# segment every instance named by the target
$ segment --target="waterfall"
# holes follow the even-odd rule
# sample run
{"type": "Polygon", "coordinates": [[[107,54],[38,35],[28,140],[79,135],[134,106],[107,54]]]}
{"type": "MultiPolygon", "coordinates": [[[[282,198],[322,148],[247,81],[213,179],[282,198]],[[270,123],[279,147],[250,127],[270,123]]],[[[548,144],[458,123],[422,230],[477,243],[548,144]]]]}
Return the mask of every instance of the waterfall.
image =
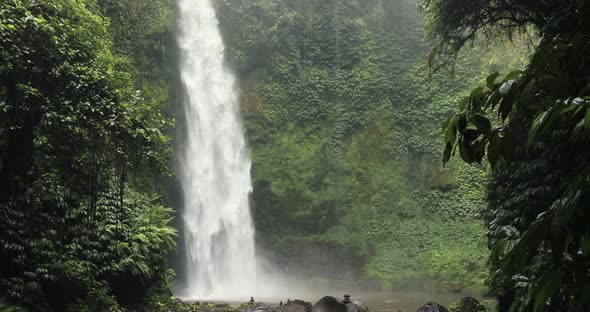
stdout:
{"type": "Polygon", "coordinates": [[[248,200],[252,187],[250,177],[251,162],[248,154],[239,112],[239,95],[236,85],[236,78],[224,63],[224,46],[211,0],[178,0],[178,41],[180,52],[180,75],[185,88],[184,109],[186,124],[186,138],[179,150],[179,164],[178,169],[184,196],[183,220],[186,249],[186,287],[183,297],[187,299],[226,299],[231,298],[248,299],[253,293],[253,287],[256,282],[256,258],[254,242],[254,230],[248,200]]]}

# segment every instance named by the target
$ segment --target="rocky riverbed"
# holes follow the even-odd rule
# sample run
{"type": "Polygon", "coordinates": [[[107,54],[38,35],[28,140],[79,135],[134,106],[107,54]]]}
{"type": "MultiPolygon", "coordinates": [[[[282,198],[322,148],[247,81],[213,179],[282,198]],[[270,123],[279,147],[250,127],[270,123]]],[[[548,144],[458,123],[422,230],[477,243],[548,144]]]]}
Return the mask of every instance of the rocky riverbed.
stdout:
{"type": "MultiPolygon", "coordinates": [[[[239,304],[200,302],[184,303],[176,298],[171,298],[165,302],[159,303],[159,309],[153,311],[180,312],[370,312],[369,307],[363,302],[351,299],[350,296],[345,296],[344,299],[338,299],[330,296],[326,296],[317,301],[315,304],[301,300],[289,300],[275,304],[266,304],[262,302],[257,302],[252,298],[250,302],[239,304]]],[[[389,310],[392,312],[489,312],[495,311],[494,302],[490,301],[479,302],[478,300],[472,297],[464,297],[446,307],[434,301],[425,303],[416,310],[401,309],[389,310]]]]}

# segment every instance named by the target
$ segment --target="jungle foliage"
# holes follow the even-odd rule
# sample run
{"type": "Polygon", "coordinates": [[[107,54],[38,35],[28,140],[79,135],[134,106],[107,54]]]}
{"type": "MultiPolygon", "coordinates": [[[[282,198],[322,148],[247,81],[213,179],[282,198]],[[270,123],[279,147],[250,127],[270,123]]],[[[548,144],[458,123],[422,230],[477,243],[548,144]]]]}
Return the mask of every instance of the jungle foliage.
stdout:
{"type": "Polygon", "coordinates": [[[172,5],[165,1],[117,1],[115,5],[106,1],[76,0],[48,0],[38,1],[8,0],[0,2],[0,288],[0,297],[33,311],[116,311],[142,298],[142,289],[154,284],[168,281],[173,273],[167,265],[168,254],[174,249],[176,232],[169,224],[172,213],[156,190],[166,182],[170,144],[169,130],[174,121],[161,114],[168,102],[167,87],[154,77],[162,62],[148,54],[134,52],[151,49],[149,42],[158,43],[159,34],[170,30],[172,5]],[[116,13],[154,17],[147,21],[151,28],[133,28],[136,33],[123,33],[126,29],[116,13]],[[136,6],[141,3],[159,3],[166,14],[157,15],[136,6]],[[151,24],[158,18],[161,24],[151,24]]]}
{"type": "MultiPolygon", "coordinates": [[[[242,109],[253,160],[253,210],[259,238],[267,248],[279,250],[294,240],[339,243],[364,260],[363,274],[389,286],[403,287],[415,280],[432,279],[441,291],[486,290],[486,257],[492,270],[488,285],[500,298],[501,308],[524,311],[583,309],[587,303],[590,236],[587,190],[589,174],[586,133],[590,123],[588,71],[588,0],[426,0],[419,4],[427,19],[417,13],[417,0],[215,0],[215,4],[228,51],[228,59],[242,79],[242,109]],[[444,166],[440,162],[440,124],[445,127],[444,166]],[[477,44],[507,34],[512,43],[477,44]],[[423,40],[424,30],[435,40],[432,51],[423,40]],[[529,45],[535,50],[527,68],[523,70],[529,45]],[[453,75],[431,69],[452,67],[453,75]],[[457,151],[465,163],[451,158],[457,151]],[[473,50],[458,52],[471,42],[473,50]],[[486,248],[486,232],[491,253],[486,248]]],[[[183,306],[169,294],[170,270],[167,257],[175,248],[176,231],[172,227],[169,162],[176,73],[173,27],[173,0],[7,0],[0,2],[0,303],[0,308],[20,306],[29,310],[69,311],[124,310],[140,306],[150,312],[166,306],[190,311],[199,307],[183,306]]]]}
{"type": "Polygon", "coordinates": [[[455,161],[444,168],[440,162],[440,125],[454,109],[453,101],[463,97],[465,91],[494,71],[517,67],[524,62],[527,46],[484,48],[462,56],[455,69],[455,77],[440,72],[430,76],[427,62],[430,48],[423,43],[424,19],[416,10],[417,1],[405,0],[369,1],[265,0],[255,1],[217,0],[216,6],[231,62],[241,76],[244,118],[253,158],[253,206],[257,231],[267,247],[277,249],[286,248],[291,240],[327,241],[340,243],[365,260],[363,272],[387,285],[402,287],[418,279],[434,279],[442,291],[460,291],[464,289],[484,291],[486,248],[483,228],[476,216],[484,204],[486,177],[486,166],[472,167],[455,161]]]}
{"type": "Polygon", "coordinates": [[[490,287],[500,297],[501,311],[587,311],[590,286],[590,215],[588,198],[590,175],[588,141],[588,133],[590,126],[590,82],[589,78],[590,44],[590,1],[472,1],[473,6],[462,7],[463,1],[433,1],[423,3],[439,45],[448,47],[446,56],[456,53],[464,42],[479,36],[487,38],[491,35],[519,31],[533,31],[541,38],[526,69],[510,73],[504,77],[496,73],[488,77],[485,85],[474,89],[470,95],[459,102],[459,111],[446,122],[444,161],[448,160],[457,150],[466,163],[480,163],[485,156],[494,169],[489,188],[488,205],[483,214],[488,232],[489,243],[492,253],[489,261],[491,268],[490,287]]]}

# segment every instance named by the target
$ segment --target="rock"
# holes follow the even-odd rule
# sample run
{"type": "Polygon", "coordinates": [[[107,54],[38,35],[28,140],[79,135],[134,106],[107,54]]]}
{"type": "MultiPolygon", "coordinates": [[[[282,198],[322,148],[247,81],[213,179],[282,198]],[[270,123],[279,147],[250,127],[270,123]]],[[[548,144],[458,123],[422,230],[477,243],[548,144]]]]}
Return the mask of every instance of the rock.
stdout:
{"type": "Polygon", "coordinates": [[[362,302],[356,300],[352,302],[347,304],[346,303],[347,311],[348,312],[369,312],[368,306],[362,302]]]}
{"type": "Polygon", "coordinates": [[[290,303],[300,305],[305,307],[305,311],[308,312],[312,312],[312,306],[310,302],[308,302],[301,300],[295,300],[290,303]]]}
{"type": "Polygon", "coordinates": [[[486,307],[479,302],[478,300],[472,297],[462,297],[457,305],[451,309],[454,312],[482,312],[487,311],[486,307]]]}
{"type": "Polygon", "coordinates": [[[445,307],[436,302],[432,301],[425,304],[418,309],[417,312],[449,312],[445,307]]]}
{"type": "MultiPolygon", "coordinates": [[[[346,304],[336,298],[327,296],[321,299],[312,306],[311,303],[300,300],[288,300],[286,304],[280,305],[267,306],[260,303],[253,304],[249,303],[244,303],[238,307],[237,311],[244,312],[369,312],[368,308],[364,303],[357,301],[346,304]]],[[[221,312],[227,312],[225,311],[218,311],[221,312]]]]}
{"type": "Polygon", "coordinates": [[[368,306],[364,303],[360,301],[355,300],[354,302],[353,300],[353,304],[356,305],[357,309],[358,312],[369,312],[369,310],[368,306]]]}
{"type": "Polygon", "coordinates": [[[347,312],[347,306],[339,300],[335,298],[330,296],[325,296],[327,297],[324,297],[314,304],[312,308],[312,312],[347,312]]]}
{"type": "Polygon", "coordinates": [[[353,303],[348,303],[347,305],[346,303],[347,312],[359,312],[358,306],[353,303]]]}
{"type": "Polygon", "coordinates": [[[285,305],[280,305],[275,307],[274,311],[279,312],[312,312],[312,307],[311,303],[300,300],[292,300],[294,301],[290,301],[285,305]]]}
{"type": "Polygon", "coordinates": [[[305,309],[306,308],[300,305],[290,304],[288,305],[278,306],[273,308],[272,311],[275,312],[306,312],[305,309]]]}

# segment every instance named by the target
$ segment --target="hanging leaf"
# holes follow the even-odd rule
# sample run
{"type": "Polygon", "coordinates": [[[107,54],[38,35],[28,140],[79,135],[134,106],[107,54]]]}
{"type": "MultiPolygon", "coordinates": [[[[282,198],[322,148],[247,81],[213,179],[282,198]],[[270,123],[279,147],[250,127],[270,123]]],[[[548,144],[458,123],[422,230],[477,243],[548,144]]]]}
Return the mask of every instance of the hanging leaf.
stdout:
{"type": "Polygon", "coordinates": [[[461,157],[465,162],[470,164],[474,162],[474,159],[473,152],[470,148],[470,146],[462,143],[460,143],[459,146],[460,155],[461,157]]]}
{"type": "Polygon", "coordinates": [[[474,89],[473,89],[470,95],[470,96],[472,100],[479,97],[483,96],[483,87],[478,87],[474,89]]]}
{"type": "Polygon", "coordinates": [[[499,91],[494,91],[488,97],[485,105],[484,108],[485,109],[491,108],[491,110],[494,110],[497,105],[502,98],[501,93],[500,95],[499,91]]]}
{"type": "Polygon", "coordinates": [[[530,145],[534,140],[537,136],[538,133],[540,129],[543,125],[545,117],[549,114],[550,114],[550,111],[547,111],[540,113],[534,120],[531,126],[528,137],[528,144],[530,145]]]}
{"type": "Polygon", "coordinates": [[[450,159],[453,147],[453,145],[452,144],[447,142],[445,146],[445,148],[443,154],[443,163],[447,163],[450,159]]]}
{"type": "Polygon", "coordinates": [[[481,133],[486,134],[490,132],[492,128],[491,123],[487,118],[481,115],[474,115],[470,120],[476,127],[481,133]]]}
{"type": "Polygon", "coordinates": [[[487,87],[491,90],[494,88],[494,84],[500,73],[497,70],[496,72],[490,75],[486,78],[486,83],[487,87]]]}
{"type": "Polygon", "coordinates": [[[483,105],[482,104],[482,98],[484,97],[483,88],[482,86],[472,90],[470,97],[471,99],[472,110],[475,111],[479,111],[483,105]]]}
{"type": "Polygon", "coordinates": [[[449,116],[442,124],[441,126],[442,130],[441,130],[444,134],[447,129],[450,123],[454,116],[449,116]]]}
{"type": "Polygon", "coordinates": [[[465,144],[472,145],[474,141],[478,139],[479,138],[481,134],[478,130],[472,129],[467,129],[463,134],[463,140],[462,140],[465,144]]]}
{"type": "Polygon", "coordinates": [[[459,133],[463,133],[466,129],[468,124],[467,119],[464,114],[459,118],[457,126],[458,130],[459,133]]]}
{"type": "Polygon", "coordinates": [[[520,77],[523,73],[524,72],[520,70],[516,70],[509,73],[505,76],[504,81],[507,81],[514,80],[520,77]]]}
{"type": "Polygon", "coordinates": [[[451,143],[452,144],[455,142],[457,133],[457,127],[458,121],[462,114],[458,114],[453,117],[449,123],[445,132],[445,142],[451,143]]]}
{"type": "Polygon", "coordinates": [[[470,97],[465,97],[459,101],[458,107],[460,111],[465,111],[470,101],[470,97]]]}
{"type": "Polygon", "coordinates": [[[511,112],[513,107],[513,99],[511,95],[512,94],[507,94],[502,100],[499,108],[498,113],[502,121],[505,122],[507,118],[511,112]]]}

